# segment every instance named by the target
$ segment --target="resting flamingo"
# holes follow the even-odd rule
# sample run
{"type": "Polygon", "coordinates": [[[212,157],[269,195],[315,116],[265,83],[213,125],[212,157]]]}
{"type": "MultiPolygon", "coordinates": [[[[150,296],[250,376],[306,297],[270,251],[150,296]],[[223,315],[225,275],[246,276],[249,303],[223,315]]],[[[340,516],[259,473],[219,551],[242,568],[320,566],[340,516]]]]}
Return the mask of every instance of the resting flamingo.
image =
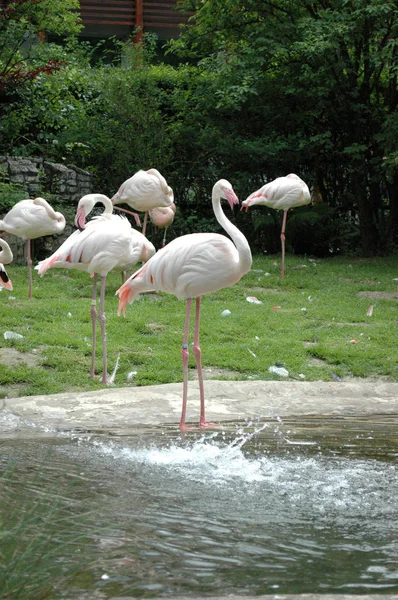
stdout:
{"type": "Polygon", "coordinates": [[[174,202],[168,207],[157,207],[149,210],[149,216],[152,223],[156,227],[160,228],[164,228],[164,233],[162,241],[162,247],[166,246],[166,236],[169,226],[173,223],[175,215],[176,210],[176,206],[174,202]]]}
{"type": "Polygon", "coordinates": [[[193,350],[197,365],[200,397],[200,427],[212,425],[205,420],[205,404],[203,378],[199,341],[201,296],[235,284],[250,270],[252,259],[250,248],[246,239],[239,229],[228,220],[221,207],[221,197],[226,198],[231,208],[239,202],[231,184],[222,178],[214,185],[212,193],[212,202],[214,213],[218,222],[231,237],[233,242],[225,236],[215,233],[194,233],[177,238],[161,249],[140,269],[127,280],[116,292],[119,296],[118,314],[125,314],[127,303],[131,303],[139,293],[158,290],[176,295],[178,299],[187,299],[186,312],[182,351],[183,373],[183,395],[180,428],[182,432],[187,429],[185,422],[188,385],[188,342],[189,324],[192,299],[196,297],[196,314],[193,350]]]}
{"type": "Polygon", "coordinates": [[[265,205],[271,208],[284,211],[281,233],[282,255],[281,278],[284,279],[285,265],[285,234],[287,215],[287,211],[291,208],[305,205],[311,203],[311,197],[309,189],[307,185],[301,178],[294,174],[290,174],[284,177],[280,177],[266,184],[256,191],[249,195],[247,199],[242,202],[242,208],[246,208],[247,211],[250,206],[259,205],[265,205]]]}
{"type": "Polygon", "coordinates": [[[11,282],[4,266],[11,263],[13,259],[13,254],[10,247],[6,241],[0,238],[0,246],[1,250],[0,255],[0,289],[4,288],[12,291],[13,287],[11,282]]]}
{"type": "Polygon", "coordinates": [[[32,299],[32,271],[31,240],[44,236],[61,233],[64,229],[66,224],[65,218],[60,212],[56,212],[45,199],[38,197],[39,198],[22,200],[15,204],[0,222],[0,230],[19,237],[26,241],[26,252],[28,268],[29,285],[28,298],[32,299]]]}
{"type": "Polygon", "coordinates": [[[49,268],[58,268],[75,269],[87,272],[94,277],[91,306],[92,334],[92,357],[90,373],[91,378],[95,376],[96,331],[96,319],[98,318],[102,334],[103,364],[102,382],[107,384],[107,351],[106,342],[105,313],[104,309],[106,277],[112,269],[124,270],[133,266],[138,262],[147,260],[156,253],[154,246],[139,232],[131,228],[129,221],[124,217],[112,215],[113,206],[109,198],[100,194],[89,194],[80,199],[75,220],[76,225],[81,224],[82,215],[88,215],[97,202],[103,203],[105,209],[104,213],[88,222],[84,229],[76,231],[70,235],[55,253],[35,267],[41,277],[49,268]],[[101,278],[99,313],[96,309],[97,281],[98,274],[101,278]]]}
{"type": "MultiPolygon", "coordinates": [[[[173,190],[168,185],[166,180],[157,169],[152,168],[148,170],[140,170],[122,184],[111,200],[114,205],[124,203],[130,206],[133,210],[145,213],[142,232],[145,236],[148,211],[154,208],[170,206],[174,201],[173,190]]],[[[138,215],[129,211],[124,211],[133,215],[138,226],[140,226],[140,221],[138,215]]],[[[119,210],[124,210],[117,207],[115,207],[119,210]]]]}

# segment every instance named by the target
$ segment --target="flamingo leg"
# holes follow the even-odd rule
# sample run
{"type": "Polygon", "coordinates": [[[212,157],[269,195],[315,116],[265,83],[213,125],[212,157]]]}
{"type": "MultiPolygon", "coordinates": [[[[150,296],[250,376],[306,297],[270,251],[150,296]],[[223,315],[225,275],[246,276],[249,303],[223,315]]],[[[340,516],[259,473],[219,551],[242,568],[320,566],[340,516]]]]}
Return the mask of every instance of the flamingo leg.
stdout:
{"type": "Polygon", "coordinates": [[[199,385],[200,401],[200,427],[206,427],[217,426],[217,424],[211,423],[206,422],[205,415],[205,399],[204,390],[203,373],[201,361],[201,350],[199,342],[200,322],[200,310],[201,298],[197,296],[196,301],[196,305],[195,328],[193,350],[195,356],[197,367],[198,381],[199,385]]]}
{"type": "Polygon", "coordinates": [[[167,230],[168,228],[166,227],[164,231],[164,234],[162,242],[162,247],[165,247],[166,243],[166,236],[167,230]]]}
{"type": "Polygon", "coordinates": [[[186,306],[186,314],[184,331],[184,335],[182,347],[183,378],[183,393],[182,410],[180,422],[179,426],[181,431],[185,431],[188,429],[185,424],[186,416],[186,410],[188,387],[188,362],[189,358],[188,343],[189,328],[190,314],[192,302],[192,298],[188,298],[186,306]]]}
{"type": "Polygon", "coordinates": [[[90,377],[95,377],[95,365],[96,343],[96,325],[97,313],[96,306],[97,284],[97,274],[94,274],[91,307],[92,333],[92,358],[90,372],[90,377]]]}
{"type": "Polygon", "coordinates": [[[100,300],[99,312],[98,319],[99,319],[102,336],[103,356],[103,371],[102,382],[107,384],[107,356],[106,333],[106,319],[104,307],[105,301],[105,292],[106,276],[101,277],[100,300]]]}
{"type": "Polygon", "coordinates": [[[144,215],[144,221],[142,229],[142,234],[145,235],[146,235],[147,220],[148,216],[148,212],[145,212],[144,215]]]}
{"type": "Polygon", "coordinates": [[[282,251],[282,261],[281,272],[281,276],[282,280],[284,278],[285,264],[285,234],[287,215],[287,210],[284,210],[282,225],[281,235],[282,251]]]}
{"type": "Polygon", "coordinates": [[[124,212],[131,215],[134,219],[137,226],[141,228],[141,224],[140,219],[138,214],[132,211],[118,207],[119,206],[114,206],[114,209],[117,210],[124,212]]]}
{"type": "Polygon", "coordinates": [[[28,291],[28,300],[32,299],[32,268],[31,247],[31,240],[27,238],[26,247],[27,256],[28,274],[28,282],[29,286],[28,291]]]}

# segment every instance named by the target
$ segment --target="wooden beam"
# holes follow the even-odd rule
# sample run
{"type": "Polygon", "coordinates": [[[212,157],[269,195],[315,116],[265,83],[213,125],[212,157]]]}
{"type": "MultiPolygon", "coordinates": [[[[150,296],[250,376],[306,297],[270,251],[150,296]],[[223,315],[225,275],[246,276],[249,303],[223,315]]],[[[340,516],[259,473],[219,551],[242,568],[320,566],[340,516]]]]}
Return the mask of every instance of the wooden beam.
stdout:
{"type": "Polygon", "coordinates": [[[143,0],[136,0],[136,27],[139,28],[137,33],[135,37],[135,41],[138,43],[142,43],[143,35],[143,0]]]}

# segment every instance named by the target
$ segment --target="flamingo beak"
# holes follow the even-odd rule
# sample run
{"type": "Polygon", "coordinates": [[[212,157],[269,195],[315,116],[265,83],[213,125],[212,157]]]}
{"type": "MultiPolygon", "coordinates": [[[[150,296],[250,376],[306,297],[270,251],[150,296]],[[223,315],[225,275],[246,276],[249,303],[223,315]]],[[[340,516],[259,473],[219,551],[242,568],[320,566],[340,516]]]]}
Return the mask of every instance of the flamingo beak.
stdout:
{"type": "Polygon", "coordinates": [[[236,205],[239,205],[239,200],[237,196],[233,190],[227,189],[225,190],[224,191],[225,197],[227,200],[229,204],[232,211],[233,211],[233,207],[236,205]]]}
{"type": "Polygon", "coordinates": [[[80,231],[84,230],[86,225],[85,222],[85,215],[84,211],[80,209],[76,214],[74,222],[75,227],[77,227],[80,231]]]}
{"type": "Polygon", "coordinates": [[[0,265],[0,288],[4,288],[12,292],[13,288],[13,287],[11,282],[3,265],[0,265]]]}

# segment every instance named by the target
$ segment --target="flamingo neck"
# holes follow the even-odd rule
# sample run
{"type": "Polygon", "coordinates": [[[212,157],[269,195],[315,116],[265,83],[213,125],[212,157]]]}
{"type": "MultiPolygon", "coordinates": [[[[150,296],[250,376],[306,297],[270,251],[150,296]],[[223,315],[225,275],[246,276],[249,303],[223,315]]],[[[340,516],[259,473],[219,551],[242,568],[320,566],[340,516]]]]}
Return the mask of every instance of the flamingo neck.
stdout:
{"type": "Polygon", "coordinates": [[[48,202],[43,198],[38,197],[33,200],[34,204],[42,206],[46,211],[48,215],[50,218],[59,222],[63,220],[64,218],[62,214],[58,212],[54,211],[54,210],[48,202]]]}
{"type": "Polygon", "coordinates": [[[12,262],[13,258],[13,254],[8,244],[4,240],[0,240],[0,246],[1,250],[0,255],[0,263],[3,264],[8,264],[12,262]]]}
{"type": "Polygon", "coordinates": [[[85,216],[88,216],[93,209],[96,204],[101,204],[104,206],[104,210],[102,216],[109,218],[113,215],[113,205],[111,200],[106,195],[100,194],[92,194],[94,195],[89,195],[90,201],[87,206],[88,210],[85,216]]]}
{"type": "Polygon", "coordinates": [[[239,263],[242,273],[246,273],[250,270],[252,262],[252,257],[250,247],[244,235],[226,216],[221,207],[221,196],[219,191],[213,190],[212,202],[214,213],[218,222],[231,237],[237,249],[239,257],[239,263]]]}
{"type": "Polygon", "coordinates": [[[113,205],[111,201],[108,197],[104,197],[105,198],[100,200],[100,202],[103,204],[104,208],[103,216],[109,216],[113,214],[113,205]]]}

